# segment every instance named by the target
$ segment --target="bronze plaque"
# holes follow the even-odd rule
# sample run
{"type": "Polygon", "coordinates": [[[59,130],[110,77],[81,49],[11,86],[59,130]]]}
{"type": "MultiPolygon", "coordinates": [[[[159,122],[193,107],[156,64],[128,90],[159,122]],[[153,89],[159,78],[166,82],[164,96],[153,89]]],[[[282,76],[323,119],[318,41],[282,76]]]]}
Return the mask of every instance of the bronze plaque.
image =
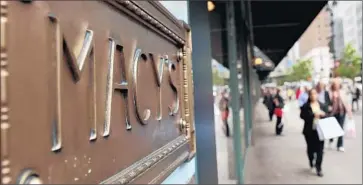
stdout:
{"type": "Polygon", "coordinates": [[[168,13],[158,2],[140,2],[114,1],[1,1],[1,174],[2,184],[21,183],[147,183],[159,183],[179,165],[189,157],[193,150],[192,127],[192,110],[189,96],[191,89],[190,47],[188,43],[189,31],[186,27],[168,13]]]}

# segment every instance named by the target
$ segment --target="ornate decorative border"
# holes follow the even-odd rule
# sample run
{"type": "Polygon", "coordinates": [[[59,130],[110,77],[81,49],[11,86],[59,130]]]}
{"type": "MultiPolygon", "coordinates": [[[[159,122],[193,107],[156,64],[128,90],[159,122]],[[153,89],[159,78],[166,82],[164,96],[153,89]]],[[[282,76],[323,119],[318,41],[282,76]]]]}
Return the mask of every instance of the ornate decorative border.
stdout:
{"type": "Polygon", "coordinates": [[[160,31],[166,34],[176,41],[183,45],[185,44],[185,41],[171,30],[164,25],[159,21],[153,17],[141,8],[137,6],[134,2],[127,0],[117,0],[118,3],[121,4],[129,10],[131,11],[149,23],[154,26],[160,31]]]}
{"type": "Polygon", "coordinates": [[[1,23],[0,42],[1,42],[0,46],[0,77],[1,93],[0,104],[1,116],[0,120],[1,130],[1,184],[9,184],[12,180],[10,174],[11,173],[10,162],[8,152],[8,131],[10,128],[9,118],[8,95],[7,90],[8,92],[7,86],[9,73],[7,69],[8,64],[7,53],[7,35],[8,13],[8,3],[5,1],[0,1],[0,19],[1,23]]]}
{"type": "Polygon", "coordinates": [[[167,167],[157,176],[151,181],[150,180],[149,184],[158,184],[162,183],[159,181],[162,179],[163,175],[164,177],[171,174],[173,171],[173,169],[175,169],[184,162],[185,162],[187,158],[188,160],[189,154],[190,153],[186,151],[180,155],[176,160],[167,167]]]}
{"type": "Polygon", "coordinates": [[[193,88],[194,90],[193,83],[192,66],[191,55],[192,51],[191,40],[191,31],[189,25],[188,25],[184,22],[183,21],[183,25],[186,31],[186,36],[187,44],[184,46],[183,51],[183,87],[184,89],[183,94],[185,105],[184,109],[185,113],[185,119],[187,123],[187,134],[190,141],[190,148],[191,154],[190,158],[192,158],[194,155],[196,151],[195,137],[194,120],[193,121],[194,115],[194,108],[193,101],[194,103],[193,88]]]}
{"type": "Polygon", "coordinates": [[[177,138],[171,142],[154,152],[125,169],[106,180],[100,183],[101,184],[126,184],[130,182],[136,178],[141,174],[145,172],[151,168],[160,161],[166,158],[172,153],[184,144],[188,142],[188,140],[186,136],[182,135],[177,138]]]}

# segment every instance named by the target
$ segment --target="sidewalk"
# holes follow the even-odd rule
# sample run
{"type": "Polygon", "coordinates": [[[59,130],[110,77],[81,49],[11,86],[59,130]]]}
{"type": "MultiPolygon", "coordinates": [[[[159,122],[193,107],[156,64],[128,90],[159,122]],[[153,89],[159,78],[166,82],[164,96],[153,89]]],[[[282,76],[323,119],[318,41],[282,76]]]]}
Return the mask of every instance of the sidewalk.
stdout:
{"type": "MultiPolygon", "coordinates": [[[[219,111],[218,107],[215,103],[214,111],[215,110],[214,114],[215,116],[215,124],[216,146],[217,157],[218,173],[218,184],[236,184],[236,181],[230,179],[234,179],[235,174],[231,174],[235,171],[231,170],[231,166],[233,167],[234,166],[230,163],[234,163],[233,148],[233,143],[232,136],[228,138],[225,135],[222,128],[222,122],[219,111]]],[[[229,117],[229,123],[231,131],[231,136],[233,132],[232,115],[232,110],[229,117]]]]}
{"type": "Polygon", "coordinates": [[[299,112],[296,101],[287,104],[290,108],[285,120],[284,136],[275,136],[274,132],[275,120],[272,122],[267,121],[267,111],[263,109],[260,114],[263,120],[266,120],[256,124],[254,128],[255,146],[251,146],[247,154],[247,158],[245,166],[245,184],[283,184],[287,183],[310,184],[362,184],[362,111],[356,113],[354,117],[356,122],[357,138],[353,139],[345,139],[345,146],[346,152],[342,153],[335,150],[326,149],[324,154],[323,167],[324,177],[320,178],[310,171],[306,154],[306,144],[302,134],[302,129],[303,123],[299,116],[299,112]]]}

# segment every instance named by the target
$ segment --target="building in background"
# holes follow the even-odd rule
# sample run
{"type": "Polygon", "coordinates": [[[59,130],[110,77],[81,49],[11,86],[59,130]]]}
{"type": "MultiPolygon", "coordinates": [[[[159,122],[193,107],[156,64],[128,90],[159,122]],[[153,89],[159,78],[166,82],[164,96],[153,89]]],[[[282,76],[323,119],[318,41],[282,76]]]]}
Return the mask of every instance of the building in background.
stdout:
{"type": "Polygon", "coordinates": [[[289,70],[300,58],[300,53],[299,42],[296,42],[293,46],[288,52],[287,54],[276,67],[273,72],[270,73],[270,77],[278,77],[286,75],[289,71],[289,70]]]}
{"type": "Polygon", "coordinates": [[[361,56],[362,54],[362,1],[337,1],[335,6],[333,6],[333,16],[335,27],[334,25],[335,39],[336,44],[335,45],[336,55],[338,59],[341,58],[344,47],[349,43],[351,43],[361,56]]]}
{"type": "Polygon", "coordinates": [[[362,43],[362,15],[363,17],[362,12],[363,14],[362,9],[363,4],[362,1],[358,1],[357,3],[356,1],[356,14],[357,18],[356,22],[357,30],[357,34],[358,40],[357,38],[358,44],[358,51],[362,57],[363,54],[362,51],[363,50],[362,43]]]}
{"type": "Polygon", "coordinates": [[[313,64],[313,69],[312,73],[314,81],[329,78],[331,70],[334,64],[332,57],[332,55],[329,50],[329,44],[330,38],[332,34],[332,30],[330,26],[330,14],[325,7],[313,21],[307,29],[299,39],[299,54],[302,59],[311,59],[313,64]]]}
{"type": "Polygon", "coordinates": [[[332,29],[333,29],[334,33],[334,50],[336,58],[337,59],[339,60],[340,59],[343,57],[343,53],[345,44],[344,39],[344,32],[343,21],[341,17],[339,17],[333,16],[334,25],[332,29]]]}
{"type": "Polygon", "coordinates": [[[334,60],[333,53],[336,60],[340,60],[343,56],[345,46],[350,43],[362,57],[362,1],[330,1],[328,5],[323,9],[306,30],[304,33],[290,50],[285,57],[274,70],[270,75],[270,77],[277,77],[285,75],[295,62],[296,62],[300,59],[311,59],[313,64],[313,80],[316,81],[322,79],[324,80],[329,78],[331,74],[331,70],[334,66],[334,60]],[[333,50],[330,50],[330,41],[333,41],[333,50]]]}
{"type": "Polygon", "coordinates": [[[291,67],[294,63],[300,59],[300,43],[297,41],[293,46],[288,53],[288,57],[292,62],[293,63],[288,63],[288,66],[286,67],[291,67]]]}
{"type": "Polygon", "coordinates": [[[293,46],[288,52],[284,59],[280,62],[282,63],[281,69],[284,71],[285,71],[292,67],[300,58],[300,53],[299,42],[296,42],[293,46]]]}

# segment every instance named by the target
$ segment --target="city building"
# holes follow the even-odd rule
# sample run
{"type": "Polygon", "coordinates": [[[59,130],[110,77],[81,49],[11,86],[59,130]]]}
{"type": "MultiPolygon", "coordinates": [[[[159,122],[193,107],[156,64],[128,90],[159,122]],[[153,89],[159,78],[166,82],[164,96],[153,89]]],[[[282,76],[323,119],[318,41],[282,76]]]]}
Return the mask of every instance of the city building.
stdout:
{"type": "Polygon", "coordinates": [[[343,22],[342,18],[333,16],[334,22],[333,30],[334,32],[334,50],[336,58],[336,59],[340,59],[343,57],[343,53],[345,44],[344,39],[344,31],[343,22]]]}
{"type": "Polygon", "coordinates": [[[352,44],[355,49],[357,49],[358,53],[362,56],[362,1],[337,1],[335,6],[333,6],[333,17],[334,25],[335,43],[336,56],[340,56],[340,59],[342,52],[344,48],[348,43],[352,44]]]}
{"type": "Polygon", "coordinates": [[[279,67],[282,71],[286,71],[293,66],[293,64],[297,62],[300,58],[300,50],[299,46],[300,46],[299,42],[296,42],[293,46],[288,52],[284,59],[281,61],[281,65],[279,67]]]}
{"type": "Polygon", "coordinates": [[[362,1],[358,1],[357,3],[356,1],[356,14],[357,18],[356,22],[357,30],[357,34],[358,40],[357,38],[358,44],[358,53],[359,51],[362,57],[363,48],[362,45],[362,12],[363,14],[362,9],[363,4],[362,1]]]}
{"type": "Polygon", "coordinates": [[[332,30],[330,26],[330,14],[326,7],[320,11],[320,12],[303,34],[299,40],[299,54],[302,59],[312,59],[313,68],[312,77],[314,81],[329,78],[331,69],[334,64],[332,57],[332,55],[329,50],[329,44],[330,38],[332,34],[332,30]]]}
{"type": "Polygon", "coordinates": [[[270,73],[270,77],[277,77],[282,76],[287,74],[289,70],[300,58],[300,53],[299,42],[296,42],[293,46],[288,52],[287,54],[276,67],[273,72],[270,73]]]}

